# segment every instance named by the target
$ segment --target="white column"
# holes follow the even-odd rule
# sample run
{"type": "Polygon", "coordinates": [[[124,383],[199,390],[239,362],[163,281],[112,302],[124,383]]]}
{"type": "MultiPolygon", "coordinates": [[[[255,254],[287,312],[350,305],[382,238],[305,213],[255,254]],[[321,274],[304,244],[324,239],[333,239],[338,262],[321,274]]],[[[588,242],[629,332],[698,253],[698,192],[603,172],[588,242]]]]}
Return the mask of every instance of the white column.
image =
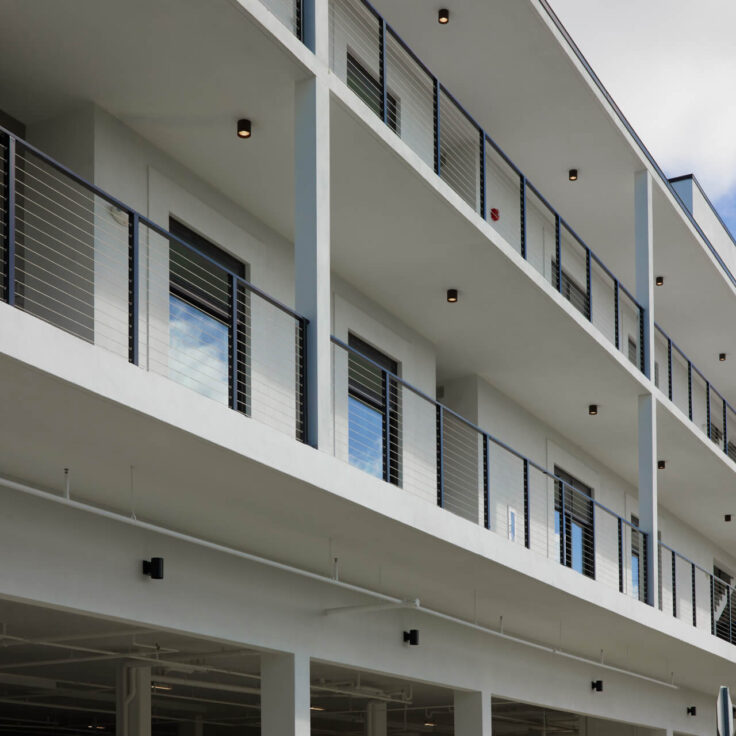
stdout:
{"type": "Polygon", "coordinates": [[[329,91],[324,79],[311,78],[297,83],[295,93],[295,198],[294,221],[295,245],[295,309],[310,320],[307,335],[307,415],[309,443],[321,449],[332,453],[332,403],[331,370],[330,203],[329,91]]]}
{"type": "Polygon", "coordinates": [[[387,736],[387,702],[372,701],[367,704],[366,713],[366,727],[365,732],[366,736],[387,736]]]}
{"type": "Polygon", "coordinates": [[[133,666],[129,664],[124,664],[118,669],[116,685],[116,733],[120,736],[151,736],[151,676],[150,667],[133,666]]]}
{"type": "MultiPolygon", "coordinates": [[[[658,524],[656,400],[649,392],[639,397],[638,408],[638,458],[639,518],[641,529],[647,533],[647,551],[646,570],[648,585],[647,603],[658,606],[658,524]]],[[[649,171],[640,171],[635,176],[635,240],[636,292],[637,299],[645,311],[644,336],[643,344],[645,372],[647,376],[653,377],[654,351],[654,299],[652,180],[649,171]]]]}
{"type": "Polygon", "coordinates": [[[261,736],[310,736],[310,672],[309,657],[303,654],[268,654],[261,657],[261,736]]]}
{"type": "Polygon", "coordinates": [[[491,711],[491,697],[489,692],[476,692],[454,691],[454,736],[491,736],[492,732],[491,711]]]}

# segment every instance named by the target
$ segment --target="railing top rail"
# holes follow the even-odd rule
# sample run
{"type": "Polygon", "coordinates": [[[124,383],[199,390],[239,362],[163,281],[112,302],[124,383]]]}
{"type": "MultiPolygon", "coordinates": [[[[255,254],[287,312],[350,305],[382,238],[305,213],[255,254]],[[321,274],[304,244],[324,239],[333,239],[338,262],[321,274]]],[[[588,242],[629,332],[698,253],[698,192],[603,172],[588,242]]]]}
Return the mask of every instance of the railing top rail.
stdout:
{"type": "Polygon", "coordinates": [[[610,509],[595,499],[590,497],[521,453],[472,422],[419,389],[340,339],[332,335],[331,342],[349,353],[353,353],[379,370],[384,374],[419,397],[436,407],[441,407],[443,412],[449,414],[483,437],[505,450],[551,479],[576,492],[602,510],[619,519],[625,524],[635,530],[645,534],[639,527],[610,509]]]}
{"type": "Polygon", "coordinates": [[[658,543],[660,547],[666,549],[673,555],[679,558],[692,567],[704,573],[704,574],[717,581],[724,586],[736,591],[736,586],[718,578],[710,571],[698,564],[660,540],[658,543]]]}
{"type": "Polygon", "coordinates": [[[92,183],[25,140],[0,125],[0,134],[9,139],[13,139],[25,149],[60,173],[69,178],[88,191],[101,198],[130,216],[136,216],[140,222],[161,236],[174,241],[194,252],[200,257],[215,266],[224,273],[235,279],[243,286],[280,310],[288,314],[304,324],[308,323],[308,319],[268,294],[247,280],[223,266],[191,244],[175,235],[115,197],[92,183]]]}

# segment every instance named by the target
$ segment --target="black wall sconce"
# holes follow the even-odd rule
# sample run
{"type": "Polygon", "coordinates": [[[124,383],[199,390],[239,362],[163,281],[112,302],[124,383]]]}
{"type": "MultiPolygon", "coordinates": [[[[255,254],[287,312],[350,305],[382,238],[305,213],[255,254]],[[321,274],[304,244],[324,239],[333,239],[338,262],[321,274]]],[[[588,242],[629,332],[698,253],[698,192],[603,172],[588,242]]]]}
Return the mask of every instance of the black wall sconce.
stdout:
{"type": "Polygon", "coordinates": [[[603,681],[601,680],[594,680],[596,681],[592,681],[591,686],[593,691],[598,692],[602,692],[603,690],[603,681]]]}
{"type": "Polygon", "coordinates": [[[149,560],[142,560],[142,574],[156,580],[160,580],[164,578],[164,559],[161,557],[154,557],[149,560]]]}
{"type": "Polygon", "coordinates": [[[697,710],[696,706],[691,706],[687,707],[687,715],[692,716],[696,716],[697,714],[697,710]]]}
{"type": "Polygon", "coordinates": [[[403,632],[403,641],[410,646],[417,646],[419,643],[419,632],[416,628],[403,632]]]}

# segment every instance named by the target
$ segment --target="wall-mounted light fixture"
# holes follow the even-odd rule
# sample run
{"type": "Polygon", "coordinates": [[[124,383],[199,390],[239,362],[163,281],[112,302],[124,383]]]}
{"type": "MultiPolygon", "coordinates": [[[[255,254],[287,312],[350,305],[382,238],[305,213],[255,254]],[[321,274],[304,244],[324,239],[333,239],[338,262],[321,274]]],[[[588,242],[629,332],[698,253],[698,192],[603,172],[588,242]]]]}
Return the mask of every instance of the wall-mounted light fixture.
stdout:
{"type": "Polygon", "coordinates": [[[453,288],[447,290],[446,297],[448,303],[454,303],[458,302],[458,290],[453,288]]]}
{"type": "Polygon", "coordinates": [[[598,413],[598,405],[596,404],[590,404],[588,408],[588,414],[592,416],[596,416],[598,413]]]}
{"type": "Polygon", "coordinates": [[[603,681],[601,680],[594,680],[596,681],[592,681],[591,686],[592,686],[592,690],[596,692],[602,692],[603,690],[603,681]]]}
{"type": "Polygon", "coordinates": [[[657,466],[658,470],[662,470],[666,469],[666,461],[664,460],[658,460],[657,466]]]}
{"type": "Polygon", "coordinates": [[[403,632],[403,641],[410,646],[417,646],[419,643],[419,631],[416,629],[412,629],[403,632]]]}
{"type": "Polygon", "coordinates": [[[578,180],[578,169],[574,168],[570,169],[569,170],[568,175],[569,181],[574,182],[578,180]]]}
{"type": "Polygon", "coordinates": [[[442,25],[447,25],[449,22],[449,10],[445,8],[438,10],[438,23],[442,25]]]}
{"type": "Polygon", "coordinates": [[[731,522],[732,520],[732,514],[725,514],[724,517],[724,521],[727,522],[731,522]]]}
{"type": "Polygon", "coordinates": [[[687,707],[687,715],[692,716],[696,716],[697,714],[697,710],[696,706],[691,706],[687,707]]]}
{"type": "Polygon", "coordinates": [[[159,580],[164,578],[164,559],[161,557],[154,557],[149,560],[142,560],[142,574],[148,576],[152,579],[159,580]]]}
{"type": "Polygon", "coordinates": [[[238,120],[237,125],[237,134],[239,138],[244,139],[250,138],[252,134],[252,129],[251,120],[243,118],[238,120]]]}
{"type": "Polygon", "coordinates": [[[658,286],[662,286],[664,283],[664,276],[660,275],[659,275],[655,277],[655,284],[658,286]]]}
{"type": "Polygon", "coordinates": [[[721,362],[725,362],[727,358],[727,354],[725,353],[720,353],[719,356],[719,361],[721,362]]]}

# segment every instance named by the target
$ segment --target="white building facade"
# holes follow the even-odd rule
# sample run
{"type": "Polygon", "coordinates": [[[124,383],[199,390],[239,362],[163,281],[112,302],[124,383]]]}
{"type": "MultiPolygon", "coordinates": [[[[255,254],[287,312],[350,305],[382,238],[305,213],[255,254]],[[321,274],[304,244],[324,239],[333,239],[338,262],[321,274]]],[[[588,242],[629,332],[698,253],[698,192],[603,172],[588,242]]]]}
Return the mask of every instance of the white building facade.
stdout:
{"type": "Polygon", "coordinates": [[[460,0],[446,9],[418,0],[180,0],[56,3],[3,0],[0,94],[2,227],[0,329],[0,733],[47,734],[326,736],[712,734],[718,686],[736,684],[736,546],[732,529],[736,480],[736,263],[733,240],[693,176],[667,180],[544,0],[460,0]]]}

